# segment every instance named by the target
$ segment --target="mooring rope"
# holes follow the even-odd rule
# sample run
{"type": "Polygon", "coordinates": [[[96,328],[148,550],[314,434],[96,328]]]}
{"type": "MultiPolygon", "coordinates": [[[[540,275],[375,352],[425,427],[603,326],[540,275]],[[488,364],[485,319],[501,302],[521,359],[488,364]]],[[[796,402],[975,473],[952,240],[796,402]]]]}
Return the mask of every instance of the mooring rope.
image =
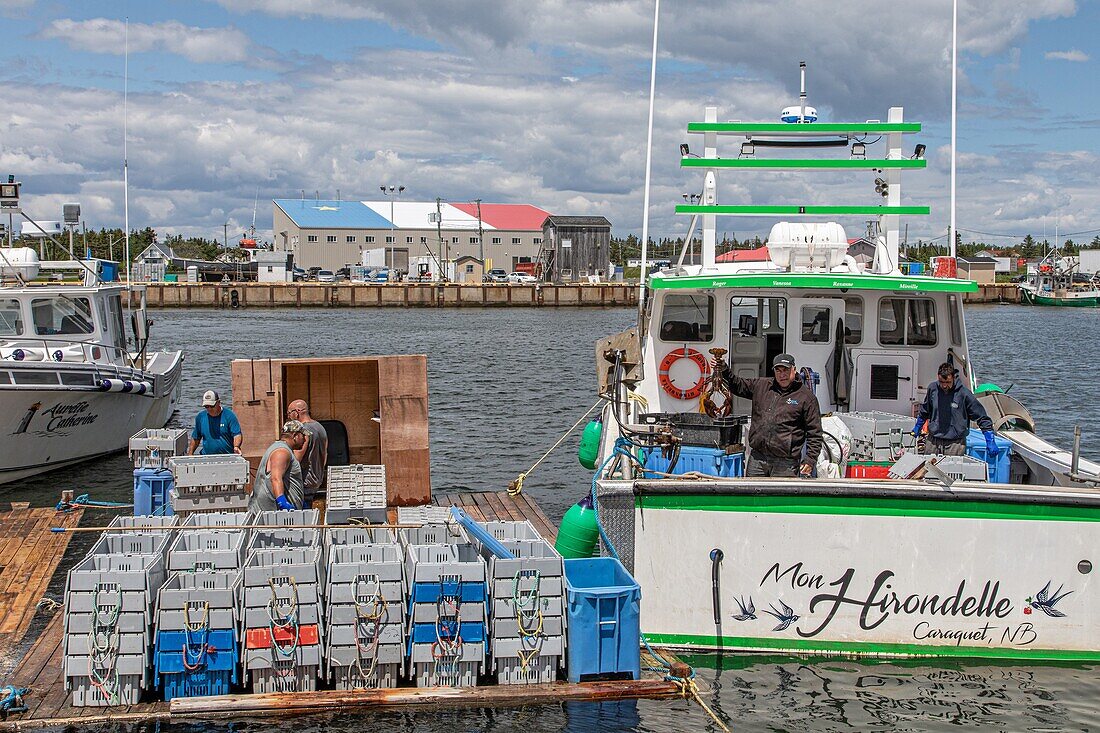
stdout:
{"type": "Polygon", "coordinates": [[[557,449],[574,430],[598,407],[602,404],[604,398],[600,398],[566,431],[559,438],[527,471],[521,473],[509,485],[507,491],[510,496],[518,496],[522,491],[524,481],[553,451],[557,449]]]}

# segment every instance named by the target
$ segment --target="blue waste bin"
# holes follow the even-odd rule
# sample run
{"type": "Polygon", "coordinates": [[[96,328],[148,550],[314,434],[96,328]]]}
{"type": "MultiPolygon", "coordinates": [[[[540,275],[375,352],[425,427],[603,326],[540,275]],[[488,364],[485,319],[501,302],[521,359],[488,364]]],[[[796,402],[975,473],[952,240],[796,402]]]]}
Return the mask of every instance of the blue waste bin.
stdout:
{"type": "Polygon", "coordinates": [[[567,678],[572,683],[597,679],[639,679],[641,670],[640,653],[640,586],[617,559],[610,558],[565,559],[565,572],[568,620],[567,629],[567,678]]]}
{"type": "Polygon", "coordinates": [[[173,516],[169,493],[174,486],[174,479],[172,473],[165,469],[143,468],[134,470],[134,516],[173,516]]]}
{"type": "Polygon", "coordinates": [[[966,442],[966,451],[967,455],[987,462],[989,466],[989,482],[994,483],[1009,483],[1010,477],[1010,467],[1011,441],[996,435],[994,441],[1000,452],[995,461],[990,462],[987,456],[987,448],[985,438],[981,430],[973,428],[969,430],[966,442]]]}

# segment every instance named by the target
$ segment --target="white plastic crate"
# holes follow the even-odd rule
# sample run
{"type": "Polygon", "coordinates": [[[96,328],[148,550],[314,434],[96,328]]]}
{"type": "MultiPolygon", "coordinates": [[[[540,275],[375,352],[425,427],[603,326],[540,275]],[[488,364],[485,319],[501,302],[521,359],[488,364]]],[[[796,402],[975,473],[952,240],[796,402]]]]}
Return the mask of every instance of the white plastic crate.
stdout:
{"type": "Polygon", "coordinates": [[[175,530],[179,523],[179,518],[172,516],[133,516],[117,515],[109,522],[107,531],[116,530],[127,530],[125,534],[146,534],[169,533],[175,530]]]}
{"type": "Polygon", "coordinates": [[[250,527],[256,522],[257,514],[246,511],[238,511],[236,512],[213,512],[189,515],[182,521],[181,526],[186,527],[208,527],[213,528],[236,527],[250,527]]]}
{"type": "Polygon", "coordinates": [[[246,549],[246,533],[240,530],[220,530],[212,529],[208,531],[181,531],[169,549],[167,571],[239,570],[243,565],[246,549]]]}
{"type": "Polygon", "coordinates": [[[955,480],[983,482],[988,482],[989,465],[983,460],[969,456],[941,456],[935,463],[936,467],[955,480]]]}
{"type": "Polygon", "coordinates": [[[432,524],[449,523],[453,521],[450,508],[432,505],[409,507],[397,507],[398,524],[432,524]]]}
{"type": "Polygon", "coordinates": [[[226,492],[219,492],[200,495],[182,496],[174,489],[169,492],[170,502],[174,513],[185,518],[193,513],[237,513],[247,509],[249,501],[249,496],[239,489],[232,493],[226,492]]]}
{"type": "Polygon", "coordinates": [[[248,483],[249,475],[249,463],[243,456],[234,454],[221,455],[177,456],[169,459],[169,467],[173,473],[176,490],[194,487],[222,486],[231,485],[242,486],[248,483]]]}
{"type": "Polygon", "coordinates": [[[185,455],[188,447],[189,432],[185,429],[165,429],[143,429],[129,439],[129,457],[133,462],[135,468],[167,468],[169,458],[185,455]]]}
{"type": "Polygon", "coordinates": [[[852,434],[852,460],[879,461],[887,461],[896,460],[902,452],[915,448],[916,438],[911,433],[915,420],[910,417],[877,411],[839,413],[835,415],[844,422],[852,434]]]}
{"type": "Polygon", "coordinates": [[[556,655],[539,655],[529,660],[522,660],[517,657],[510,657],[498,658],[494,660],[498,684],[503,685],[534,684],[545,684],[552,683],[556,680],[557,672],[560,662],[560,657],[556,655]]]}
{"type": "Polygon", "coordinates": [[[413,675],[418,687],[475,687],[478,683],[478,678],[481,668],[481,662],[460,662],[417,662],[412,665],[413,675]]]}
{"type": "Polygon", "coordinates": [[[387,689],[396,688],[400,679],[401,663],[378,664],[371,668],[365,665],[362,670],[357,666],[332,667],[332,676],[336,689],[342,690],[363,689],[387,689]]]}
{"type": "Polygon", "coordinates": [[[329,466],[326,487],[326,503],[336,507],[386,508],[386,474],[384,465],[353,464],[346,466],[329,466]]]}

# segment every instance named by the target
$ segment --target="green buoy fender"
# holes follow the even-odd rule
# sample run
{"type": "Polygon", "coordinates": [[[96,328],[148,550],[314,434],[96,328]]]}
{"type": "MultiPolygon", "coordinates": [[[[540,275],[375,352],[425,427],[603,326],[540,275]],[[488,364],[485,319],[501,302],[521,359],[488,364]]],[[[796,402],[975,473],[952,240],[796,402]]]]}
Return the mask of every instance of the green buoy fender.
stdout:
{"type": "Polygon", "coordinates": [[[977,386],[974,393],[976,395],[980,395],[986,393],[1005,393],[1006,391],[998,385],[994,383],[982,383],[977,386]]]}
{"type": "Polygon", "coordinates": [[[587,469],[593,470],[596,466],[602,434],[603,425],[601,417],[596,417],[587,424],[583,431],[578,448],[578,458],[581,465],[587,469]]]}
{"type": "Polygon", "coordinates": [[[563,558],[572,559],[594,557],[599,539],[599,530],[595,512],[590,496],[586,495],[564,514],[558,530],[555,548],[563,558]]]}

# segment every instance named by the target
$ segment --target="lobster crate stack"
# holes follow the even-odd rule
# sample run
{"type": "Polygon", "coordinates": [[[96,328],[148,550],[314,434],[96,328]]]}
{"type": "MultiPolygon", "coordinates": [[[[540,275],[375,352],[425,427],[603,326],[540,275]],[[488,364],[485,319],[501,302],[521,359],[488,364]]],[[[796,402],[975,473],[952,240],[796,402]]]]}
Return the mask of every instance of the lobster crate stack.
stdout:
{"type": "Polygon", "coordinates": [[[356,464],[347,466],[333,466],[328,468],[326,491],[325,524],[346,524],[350,522],[385,523],[387,519],[387,501],[385,465],[356,464]]]}
{"type": "Polygon", "coordinates": [[[248,510],[249,497],[246,492],[249,476],[249,463],[242,455],[178,456],[168,460],[172,475],[174,486],[170,493],[172,512],[183,517],[197,513],[222,512],[239,512],[248,510]]]}
{"type": "Polygon", "coordinates": [[[408,624],[408,654],[411,675],[420,687],[446,686],[453,687],[475,687],[485,664],[488,595],[486,581],[486,562],[458,525],[426,524],[418,528],[399,530],[405,553],[406,576],[409,585],[408,624]]]}
{"type": "Polygon", "coordinates": [[[169,458],[186,454],[189,433],[182,429],[143,429],[129,439],[129,456],[134,466],[134,516],[171,515],[170,493],[173,487],[172,473],[168,465],[169,458]]]}
{"type": "Polygon", "coordinates": [[[240,513],[191,514],[183,523],[183,529],[171,544],[167,558],[168,580],[160,590],[157,603],[155,655],[158,680],[165,699],[227,694],[238,681],[240,664],[240,633],[241,573],[249,540],[247,527],[254,521],[255,515],[240,513]]]}
{"type": "Polygon", "coordinates": [[[896,461],[904,452],[916,450],[916,439],[912,432],[914,420],[906,416],[874,411],[837,413],[835,414],[843,422],[852,434],[851,461],[883,463],[896,461]]]}
{"type": "Polygon", "coordinates": [[[63,647],[65,687],[73,692],[73,707],[129,705],[139,703],[143,690],[152,688],[153,677],[154,612],[157,592],[166,578],[165,557],[176,519],[168,517],[117,517],[92,548],[88,555],[69,571],[66,585],[63,647]]]}
{"type": "Polygon", "coordinates": [[[322,611],[324,603],[325,570],[319,531],[302,525],[317,525],[319,518],[318,510],[264,511],[257,515],[250,550],[246,559],[242,578],[243,608],[243,635],[242,658],[246,679],[253,693],[315,691],[321,673],[323,641],[322,611]]]}
{"type": "Polygon", "coordinates": [[[328,678],[338,689],[395,688],[404,671],[405,648],[404,640],[406,591],[402,551],[393,530],[362,527],[339,527],[326,530],[325,544],[327,569],[326,603],[326,669],[328,678]]]}
{"type": "Polygon", "coordinates": [[[554,682],[564,656],[565,646],[563,559],[538,533],[529,521],[492,521],[484,524],[484,529],[516,558],[510,559],[496,556],[479,544],[488,563],[490,639],[490,671],[496,673],[498,684],[529,684],[554,682]]]}

